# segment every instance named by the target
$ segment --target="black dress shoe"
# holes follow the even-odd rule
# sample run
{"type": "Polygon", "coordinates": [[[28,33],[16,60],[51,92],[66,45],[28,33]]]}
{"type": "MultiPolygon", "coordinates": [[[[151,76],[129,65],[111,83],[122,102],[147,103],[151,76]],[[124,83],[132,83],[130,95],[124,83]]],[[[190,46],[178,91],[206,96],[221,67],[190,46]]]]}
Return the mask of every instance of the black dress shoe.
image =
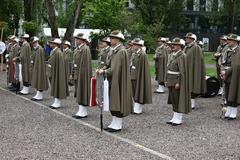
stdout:
{"type": "Polygon", "coordinates": [[[141,115],[143,113],[137,113],[133,112],[134,115],[141,115]]]}
{"type": "Polygon", "coordinates": [[[227,120],[236,120],[236,116],[235,118],[229,117],[228,116],[227,120]]]}
{"type": "Polygon", "coordinates": [[[72,117],[76,119],[82,119],[87,118],[87,116],[83,116],[73,115],[72,117]]]}
{"type": "Polygon", "coordinates": [[[106,127],[108,128],[103,128],[103,130],[107,131],[111,129],[112,128],[106,127]]]}
{"type": "Polygon", "coordinates": [[[17,94],[22,95],[27,95],[29,94],[22,93],[20,92],[17,94]]]}
{"type": "Polygon", "coordinates": [[[15,87],[11,85],[12,86],[8,86],[7,89],[12,90],[10,89],[15,89],[15,87]]]}
{"type": "Polygon", "coordinates": [[[172,126],[178,126],[182,124],[183,123],[178,124],[176,123],[172,123],[172,126]]]}
{"type": "Polygon", "coordinates": [[[53,109],[57,109],[61,107],[59,107],[49,106],[49,108],[53,109]]]}
{"type": "Polygon", "coordinates": [[[105,131],[112,133],[116,132],[120,132],[122,130],[120,129],[115,129],[109,128],[109,129],[105,131]]]}
{"type": "Polygon", "coordinates": [[[9,91],[15,92],[16,90],[16,88],[13,88],[9,89],[9,91]]]}
{"type": "Polygon", "coordinates": [[[225,116],[224,115],[224,119],[229,119],[229,117],[225,116]]]}
{"type": "Polygon", "coordinates": [[[160,94],[164,94],[166,92],[162,92],[154,91],[154,93],[160,94]]]}
{"type": "Polygon", "coordinates": [[[32,101],[42,101],[44,99],[39,99],[31,98],[32,101]]]}
{"type": "Polygon", "coordinates": [[[172,122],[171,121],[169,121],[165,123],[172,125],[172,122]]]}

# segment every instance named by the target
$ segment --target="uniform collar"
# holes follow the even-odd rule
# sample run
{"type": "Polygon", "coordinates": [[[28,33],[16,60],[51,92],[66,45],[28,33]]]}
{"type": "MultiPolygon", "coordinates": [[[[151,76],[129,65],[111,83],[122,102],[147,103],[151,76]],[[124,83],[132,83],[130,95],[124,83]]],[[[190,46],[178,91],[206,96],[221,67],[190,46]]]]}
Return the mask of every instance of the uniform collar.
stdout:
{"type": "Polygon", "coordinates": [[[78,48],[78,49],[82,49],[80,48],[86,44],[83,43],[79,45],[78,48]]]}
{"type": "Polygon", "coordinates": [[[182,50],[180,49],[179,51],[175,52],[173,52],[173,56],[175,56],[179,54],[182,50]]]}
{"type": "Polygon", "coordinates": [[[187,43],[187,47],[192,47],[193,46],[195,42],[194,41],[188,44],[187,43]]]}
{"type": "Polygon", "coordinates": [[[57,50],[58,47],[56,47],[52,50],[54,51],[57,50]]]}
{"type": "Polygon", "coordinates": [[[229,49],[233,51],[234,50],[239,46],[237,45],[234,47],[229,49]]]}
{"type": "Polygon", "coordinates": [[[29,42],[25,41],[21,44],[24,45],[28,43],[29,42]]]}
{"type": "Polygon", "coordinates": [[[164,43],[157,48],[161,48],[160,49],[164,47],[164,43]]]}
{"type": "Polygon", "coordinates": [[[115,50],[122,45],[121,44],[120,42],[119,44],[113,47],[113,50],[115,50]]]}
{"type": "Polygon", "coordinates": [[[66,51],[69,49],[69,48],[68,47],[63,50],[66,51]]]}
{"type": "Polygon", "coordinates": [[[34,50],[36,50],[40,47],[39,46],[38,44],[35,48],[34,46],[34,50]]]}
{"type": "Polygon", "coordinates": [[[104,51],[109,49],[111,47],[108,46],[102,49],[104,50],[104,51]]]}
{"type": "Polygon", "coordinates": [[[141,50],[142,49],[139,49],[136,51],[137,55],[141,50]]]}

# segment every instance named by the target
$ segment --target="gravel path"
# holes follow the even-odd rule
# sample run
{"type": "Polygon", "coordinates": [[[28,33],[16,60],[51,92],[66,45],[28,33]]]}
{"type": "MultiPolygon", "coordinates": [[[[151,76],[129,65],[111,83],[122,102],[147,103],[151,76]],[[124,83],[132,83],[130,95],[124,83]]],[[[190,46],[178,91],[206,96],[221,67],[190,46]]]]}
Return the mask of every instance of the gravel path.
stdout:
{"type": "MultiPolygon", "coordinates": [[[[31,88],[31,95],[25,96],[17,96],[11,92],[6,91],[5,74],[0,73],[0,138],[1,142],[0,149],[0,160],[33,160],[31,159],[47,160],[96,159],[101,160],[110,159],[131,159],[144,160],[153,159],[208,160],[236,160],[240,159],[240,124],[239,117],[234,121],[223,120],[219,118],[221,109],[219,105],[221,101],[220,97],[206,99],[200,97],[197,101],[198,106],[196,110],[185,116],[183,125],[175,127],[170,126],[165,123],[172,117],[172,107],[166,104],[167,97],[167,93],[161,95],[153,94],[153,104],[145,106],[143,114],[138,116],[132,115],[124,118],[124,128],[121,133],[112,134],[99,132],[99,109],[93,107],[88,109],[89,113],[89,117],[81,121],[70,118],[78,109],[75,99],[73,97],[73,87],[71,87],[71,96],[63,102],[63,107],[55,112],[47,107],[53,101],[48,92],[44,93],[45,99],[38,104],[27,100],[34,95],[35,91],[31,88]]],[[[104,126],[109,125],[111,118],[109,113],[104,113],[104,126]]],[[[153,91],[156,87],[154,81],[153,86],[153,91]]]]}

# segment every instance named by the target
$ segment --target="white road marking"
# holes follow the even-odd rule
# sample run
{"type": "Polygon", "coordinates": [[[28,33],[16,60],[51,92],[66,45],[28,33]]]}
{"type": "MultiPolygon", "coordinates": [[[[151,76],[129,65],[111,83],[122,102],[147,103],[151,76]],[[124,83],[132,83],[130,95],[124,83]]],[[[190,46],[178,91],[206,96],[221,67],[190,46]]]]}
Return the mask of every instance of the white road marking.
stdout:
{"type": "MultiPolygon", "coordinates": [[[[169,160],[173,160],[175,159],[166,155],[151,149],[135,142],[129,139],[125,138],[122,137],[115,134],[110,133],[105,131],[102,132],[102,133],[112,137],[121,141],[129,144],[139,149],[147,152],[151,154],[159,157],[163,159],[169,160]]],[[[18,95],[14,94],[14,93],[7,90],[1,87],[0,88],[0,89],[4,91],[14,95],[19,98],[23,99],[34,104],[38,105],[64,117],[72,120],[86,127],[96,130],[97,132],[101,132],[100,128],[94,126],[81,120],[75,119],[72,116],[68,115],[65,114],[57,110],[50,109],[49,107],[45,105],[31,100],[25,97],[18,95]]]]}

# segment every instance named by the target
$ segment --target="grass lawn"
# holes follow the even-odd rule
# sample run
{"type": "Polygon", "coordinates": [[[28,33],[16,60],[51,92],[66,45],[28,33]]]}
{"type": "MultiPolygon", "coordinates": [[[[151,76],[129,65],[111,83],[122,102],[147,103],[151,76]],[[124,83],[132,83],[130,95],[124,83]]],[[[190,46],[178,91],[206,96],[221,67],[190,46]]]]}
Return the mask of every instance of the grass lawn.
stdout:
{"type": "Polygon", "coordinates": [[[204,52],[204,59],[206,64],[215,64],[215,61],[213,56],[213,52],[204,52]]]}

